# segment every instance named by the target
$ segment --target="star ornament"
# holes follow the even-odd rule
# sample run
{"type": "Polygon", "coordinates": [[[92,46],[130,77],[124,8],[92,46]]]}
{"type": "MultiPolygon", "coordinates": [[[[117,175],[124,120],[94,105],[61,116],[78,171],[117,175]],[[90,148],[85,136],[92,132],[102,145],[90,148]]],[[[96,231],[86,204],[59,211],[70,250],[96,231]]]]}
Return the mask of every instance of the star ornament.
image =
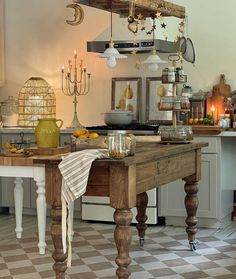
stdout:
{"type": "Polygon", "coordinates": [[[161,17],[161,12],[157,12],[155,15],[157,18],[160,17],[161,17]]]}
{"type": "Polygon", "coordinates": [[[162,26],[160,27],[165,29],[167,25],[164,23],[163,23],[160,25],[162,26]]]}
{"type": "Polygon", "coordinates": [[[141,21],[142,20],[144,19],[142,14],[140,12],[137,16],[137,19],[141,21]]]}

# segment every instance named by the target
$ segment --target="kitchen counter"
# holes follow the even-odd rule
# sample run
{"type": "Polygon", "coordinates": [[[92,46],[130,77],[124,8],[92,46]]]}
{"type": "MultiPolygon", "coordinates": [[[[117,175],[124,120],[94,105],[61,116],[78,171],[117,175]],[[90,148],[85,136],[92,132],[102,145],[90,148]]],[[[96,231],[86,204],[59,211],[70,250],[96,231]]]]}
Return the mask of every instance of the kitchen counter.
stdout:
{"type": "MultiPolygon", "coordinates": [[[[14,134],[18,133],[23,132],[26,134],[28,133],[30,134],[34,134],[35,130],[34,128],[18,127],[6,127],[4,128],[0,128],[0,134],[14,134]]],[[[60,129],[60,131],[62,134],[66,134],[71,133],[72,135],[72,132],[76,129],[74,129],[62,128],[64,129],[60,129]]]]}

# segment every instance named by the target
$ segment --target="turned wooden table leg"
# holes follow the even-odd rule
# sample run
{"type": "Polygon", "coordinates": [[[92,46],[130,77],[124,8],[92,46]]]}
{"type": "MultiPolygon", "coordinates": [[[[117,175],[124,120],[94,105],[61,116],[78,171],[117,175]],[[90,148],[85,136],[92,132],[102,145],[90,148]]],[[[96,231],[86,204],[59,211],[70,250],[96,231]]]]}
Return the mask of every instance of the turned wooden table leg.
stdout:
{"type": "Polygon", "coordinates": [[[189,245],[190,243],[190,248],[192,251],[196,250],[196,245],[195,236],[197,231],[196,224],[197,226],[197,221],[196,214],[198,206],[198,195],[197,197],[198,189],[198,184],[194,176],[191,176],[184,179],[185,183],[185,190],[186,194],[185,201],[185,206],[187,213],[187,217],[185,221],[187,225],[186,231],[188,235],[189,245]]]}
{"type": "Polygon", "coordinates": [[[146,210],[148,202],[148,196],[146,192],[145,192],[138,194],[136,197],[136,202],[137,214],[136,219],[138,223],[137,223],[136,227],[138,231],[139,236],[139,240],[140,246],[143,246],[144,242],[145,232],[147,228],[146,222],[148,218],[146,214],[146,210]]]}
{"type": "Polygon", "coordinates": [[[61,220],[61,210],[62,210],[61,206],[52,206],[51,213],[52,221],[51,230],[51,234],[54,246],[54,250],[52,256],[55,262],[53,266],[53,268],[56,274],[56,279],[64,279],[65,277],[65,272],[67,268],[67,264],[66,262],[67,256],[68,255],[63,253],[62,240],[62,236],[61,231],[62,233],[61,220]]]}
{"type": "Polygon", "coordinates": [[[118,255],[115,260],[118,267],[116,271],[116,274],[119,279],[128,279],[131,273],[129,266],[131,262],[131,258],[129,256],[129,248],[131,243],[132,237],[131,231],[130,224],[132,220],[132,213],[130,209],[116,209],[115,213],[114,214],[114,220],[117,226],[116,227],[114,233],[114,237],[118,253],[118,255]]]}
{"type": "Polygon", "coordinates": [[[62,177],[57,165],[58,164],[49,163],[46,167],[46,200],[49,205],[51,205],[51,217],[52,221],[51,230],[51,235],[53,242],[54,246],[54,250],[52,256],[55,262],[53,265],[53,269],[56,274],[55,279],[65,279],[65,273],[67,269],[67,253],[63,254],[62,237],[62,212],[61,189],[62,177]]]}

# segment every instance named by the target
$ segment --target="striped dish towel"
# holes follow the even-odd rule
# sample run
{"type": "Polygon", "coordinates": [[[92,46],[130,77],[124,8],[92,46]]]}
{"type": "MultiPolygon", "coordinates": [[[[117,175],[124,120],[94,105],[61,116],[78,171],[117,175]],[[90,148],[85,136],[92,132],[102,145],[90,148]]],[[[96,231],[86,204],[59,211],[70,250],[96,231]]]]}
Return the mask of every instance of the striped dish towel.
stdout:
{"type": "Polygon", "coordinates": [[[67,264],[70,268],[71,265],[72,247],[71,248],[72,234],[72,220],[71,216],[73,216],[73,201],[83,195],[86,191],[87,183],[89,175],[90,170],[92,163],[95,159],[108,158],[108,149],[88,149],[80,151],[74,152],[62,158],[61,162],[58,166],[62,175],[62,190],[61,194],[62,204],[62,236],[63,252],[66,253],[67,247],[66,238],[68,238],[68,259],[67,264]],[[68,210],[68,216],[67,213],[67,208],[68,210]]]}

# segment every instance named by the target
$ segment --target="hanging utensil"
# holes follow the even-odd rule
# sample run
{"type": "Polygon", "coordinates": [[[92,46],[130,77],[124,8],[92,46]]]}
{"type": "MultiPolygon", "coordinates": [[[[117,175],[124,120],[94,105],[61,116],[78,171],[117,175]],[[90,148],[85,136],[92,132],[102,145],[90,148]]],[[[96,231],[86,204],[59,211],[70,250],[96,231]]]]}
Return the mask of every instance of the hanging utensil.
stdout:
{"type": "Polygon", "coordinates": [[[185,18],[186,24],[185,23],[186,27],[182,32],[181,31],[182,35],[178,40],[179,46],[179,50],[180,54],[185,61],[189,62],[194,64],[195,60],[195,52],[192,40],[188,37],[188,19],[187,17],[185,18]],[[186,33],[186,36],[184,36],[185,34],[186,33]],[[186,29],[186,32],[185,31],[186,29]]]}
{"type": "Polygon", "coordinates": [[[192,40],[189,38],[187,38],[186,41],[186,50],[183,54],[182,52],[182,56],[184,60],[193,64],[194,64],[195,60],[195,52],[192,40]]]}

